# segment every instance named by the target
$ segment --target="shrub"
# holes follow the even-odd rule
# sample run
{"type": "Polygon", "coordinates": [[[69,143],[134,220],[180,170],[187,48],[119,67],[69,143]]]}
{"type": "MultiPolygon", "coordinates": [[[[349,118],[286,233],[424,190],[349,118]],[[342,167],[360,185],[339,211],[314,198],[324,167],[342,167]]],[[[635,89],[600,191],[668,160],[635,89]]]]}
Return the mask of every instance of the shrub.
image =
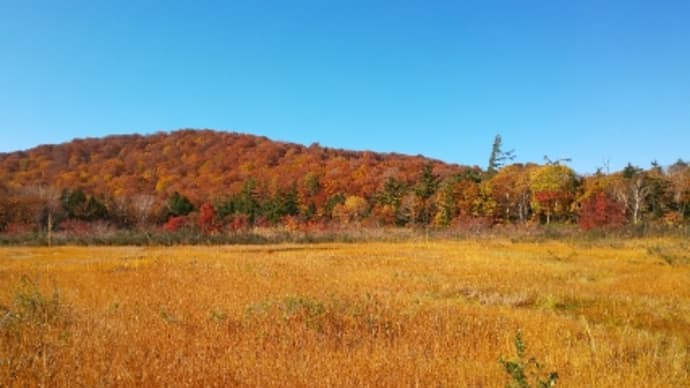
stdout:
{"type": "Polygon", "coordinates": [[[543,367],[533,356],[526,360],[526,346],[522,338],[522,333],[518,331],[515,336],[514,343],[518,357],[507,361],[502,356],[499,360],[505,371],[509,376],[511,380],[506,386],[512,388],[527,388],[532,387],[545,388],[550,387],[555,385],[559,377],[557,372],[550,372],[544,379],[539,374],[543,367]],[[529,384],[531,380],[534,381],[534,385],[529,384]]]}

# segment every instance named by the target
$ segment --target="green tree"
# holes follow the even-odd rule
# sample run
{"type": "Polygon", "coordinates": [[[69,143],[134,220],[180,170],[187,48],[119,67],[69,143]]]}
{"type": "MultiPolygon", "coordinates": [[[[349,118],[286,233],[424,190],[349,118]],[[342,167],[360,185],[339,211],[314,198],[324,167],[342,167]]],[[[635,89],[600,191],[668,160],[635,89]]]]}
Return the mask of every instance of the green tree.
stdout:
{"type": "Polygon", "coordinates": [[[277,223],[283,216],[294,215],[298,215],[299,211],[298,194],[296,185],[294,183],[288,191],[279,190],[261,206],[261,213],[273,223],[277,223]]]}
{"type": "Polygon", "coordinates": [[[90,196],[87,201],[85,209],[84,218],[85,220],[90,221],[102,219],[106,219],[108,216],[108,211],[105,205],[99,200],[92,196],[90,196]]]}
{"type": "Polygon", "coordinates": [[[62,205],[69,218],[77,219],[87,221],[91,221],[108,218],[108,210],[104,204],[93,196],[87,196],[81,188],[73,191],[66,190],[62,192],[61,199],[62,205]]]}
{"type": "Polygon", "coordinates": [[[434,213],[433,209],[433,205],[431,200],[438,189],[440,180],[439,176],[435,175],[433,172],[433,165],[430,163],[426,163],[423,167],[421,174],[414,191],[418,202],[416,211],[415,220],[419,223],[425,225],[429,224],[434,213]]]}
{"type": "Polygon", "coordinates": [[[258,196],[257,183],[253,178],[249,178],[245,182],[241,191],[235,198],[234,202],[235,206],[234,207],[235,213],[247,215],[250,223],[253,223],[260,212],[260,205],[257,198],[258,196]]]}
{"type": "Polygon", "coordinates": [[[81,212],[81,209],[87,200],[85,193],[81,189],[77,189],[73,191],[68,190],[64,190],[61,196],[61,200],[63,207],[69,218],[78,218],[81,212]]]}
{"type": "Polygon", "coordinates": [[[193,211],[194,207],[190,200],[186,197],[175,191],[169,199],[167,207],[169,216],[182,216],[187,215],[193,211]]]}
{"type": "Polygon", "coordinates": [[[451,221],[457,214],[456,186],[459,180],[457,177],[452,177],[442,183],[436,195],[437,210],[434,219],[434,224],[441,226],[448,226],[451,222],[451,221]]]}
{"type": "Polygon", "coordinates": [[[514,150],[504,151],[502,149],[502,138],[500,134],[497,134],[494,140],[487,168],[487,174],[490,176],[494,175],[507,161],[512,161],[515,157],[514,150]]]}
{"type": "Polygon", "coordinates": [[[647,205],[647,213],[652,217],[657,219],[662,217],[672,206],[673,197],[672,186],[672,182],[658,163],[654,161],[651,168],[646,172],[647,178],[650,188],[650,193],[647,205]]]}
{"type": "Polygon", "coordinates": [[[407,190],[407,185],[403,182],[393,177],[389,177],[384,184],[383,188],[375,196],[375,201],[378,206],[384,208],[388,208],[392,213],[393,221],[397,225],[402,226],[408,221],[401,211],[401,206],[403,198],[407,190]]]}

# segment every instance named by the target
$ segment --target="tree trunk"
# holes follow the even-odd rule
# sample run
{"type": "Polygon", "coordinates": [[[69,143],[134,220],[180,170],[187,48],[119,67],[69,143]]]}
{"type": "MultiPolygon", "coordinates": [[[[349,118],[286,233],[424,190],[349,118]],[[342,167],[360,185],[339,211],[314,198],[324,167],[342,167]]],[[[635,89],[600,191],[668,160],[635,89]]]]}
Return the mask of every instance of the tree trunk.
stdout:
{"type": "Polygon", "coordinates": [[[47,230],[48,243],[49,247],[52,247],[52,231],[53,227],[52,212],[49,212],[48,215],[48,226],[47,224],[48,232],[47,230]]]}
{"type": "Polygon", "coordinates": [[[637,197],[635,200],[633,212],[633,224],[636,225],[639,223],[639,211],[640,205],[637,197]]]}

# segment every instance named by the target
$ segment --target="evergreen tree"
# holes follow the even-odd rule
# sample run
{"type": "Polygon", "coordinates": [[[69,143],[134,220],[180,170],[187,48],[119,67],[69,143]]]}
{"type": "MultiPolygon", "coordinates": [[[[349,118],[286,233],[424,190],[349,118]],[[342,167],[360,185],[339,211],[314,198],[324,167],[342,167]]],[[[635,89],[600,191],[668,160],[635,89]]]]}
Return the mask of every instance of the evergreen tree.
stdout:
{"type": "Polygon", "coordinates": [[[487,168],[487,174],[490,176],[494,175],[507,161],[512,161],[515,157],[514,150],[506,151],[508,152],[502,150],[502,137],[498,133],[495,137],[487,168]]]}
{"type": "Polygon", "coordinates": [[[168,201],[168,215],[173,216],[183,216],[191,213],[194,209],[193,205],[188,198],[175,191],[168,201]]]}
{"type": "Polygon", "coordinates": [[[61,200],[63,207],[69,218],[80,218],[81,212],[81,208],[83,207],[87,200],[85,193],[80,189],[72,191],[64,190],[61,197],[61,200]]]}
{"type": "Polygon", "coordinates": [[[407,191],[406,183],[390,176],[384,184],[383,190],[377,193],[375,197],[376,202],[380,205],[389,206],[392,208],[396,225],[402,226],[408,221],[401,212],[401,206],[403,198],[407,191]]]}
{"type": "Polygon", "coordinates": [[[426,225],[430,223],[433,212],[431,201],[431,199],[438,189],[440,179],[437,175],[433,174],[433,167],[429,162],[423,166],[421,175],[415,188],[415,193],[418,202],[416,208],[416,213],[415,218],[417,222],[426,225]]]}
{"type": "Polygon", "coordinates": [[[102,219],[106,219],[108,216],[108,210],[104,204],[93,196],[87,196],[81,188],[74,191],[64,190],[61,196],[62,205],[69,218],[77,219],[85,221],[92,221],[102,219]]]}

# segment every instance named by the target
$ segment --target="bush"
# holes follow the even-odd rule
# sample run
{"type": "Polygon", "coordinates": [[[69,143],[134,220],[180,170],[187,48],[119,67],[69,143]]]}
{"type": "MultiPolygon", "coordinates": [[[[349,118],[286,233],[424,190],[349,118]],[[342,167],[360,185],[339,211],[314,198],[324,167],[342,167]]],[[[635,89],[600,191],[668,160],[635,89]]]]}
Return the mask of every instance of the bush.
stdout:
{"type": "Polygon", "coordinates": [[[522,338],[522,333],[519,331],[515,334],[514,343],[516,349],[517,357],[510,360],[506,360],[502,357],[498,360],[510,378],[510,382],[506,384],[506,387],[515,388],[527,388],[532,387],[545,388],[555,386],[559,377],[557,372],[551,372],[545,377],[539,376],[543,366],[533,357],[526,359],[526,346],[522,338]],[[534,381],[534,385],[530,384],[530,381],[534,381]]]}

